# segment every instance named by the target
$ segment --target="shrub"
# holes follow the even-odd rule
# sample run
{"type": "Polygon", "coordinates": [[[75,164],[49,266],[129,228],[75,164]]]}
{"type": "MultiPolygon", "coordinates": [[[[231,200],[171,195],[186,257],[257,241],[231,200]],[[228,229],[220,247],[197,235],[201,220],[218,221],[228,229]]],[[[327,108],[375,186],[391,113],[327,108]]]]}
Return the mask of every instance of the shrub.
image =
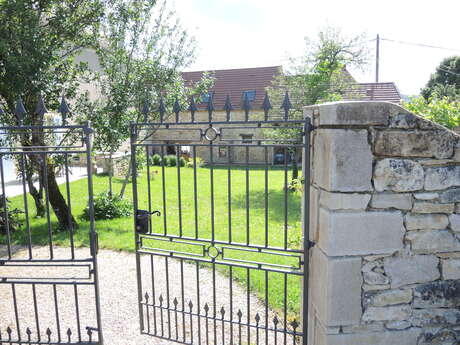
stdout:
{"type": "MultiPolygon", "coordinates": [[[[201,167],[204,166],[204,160],[200,157],[196,157],[196,163],[197,167],[201,167]]],[[[190,168],[193,168],[194,164],[194,161],[192,156],[186,163],[186,166],[190,168]]]]}
{"type": "Polygon", "coordinates": [[[175,155],[171,155],[167,156],[168,160],[168,164],[167,165],[171,167],[173,167],[177,165],[177,159],[175,155]]]}
{"type": "Polygon", "coordinates": [[[151,164],[152,164],[156,166],[160,166],[162,161],[161,156],[158,154],[154,154],[151,158],[151,164]]]}
{"type": "Polygon", "coordinates": [[[171,156],[164,156],[162,159],[162,165],[167,166],[169,166],[169,157],[171,156]]]}
{"type": "MultiPolygon", "coordinates": [[[[136,150],[136,167],[137,171],[139,171],[143,170],[147,163],[147,157],[145,151],[146,150],[142,147],[137,147],[136,150]]],[[[125,156],[126,163],[126,167],[125,169],[127,173],[128,168],[129,158],[128,156],[125,156]]]]}
{"type": "Polygon", "coordinates": [[[302,193],[303,191],[304,179],[303,177],[299,177],[301,178],[294,179],[289,183],[288,188],[289,191],[294,192],[302,193]]]}
{"type": "MultiPolygon", "coordinates": [[[[16,208],[12,209],[9,209],[10,200],[6,197],[6,201],[8,212],[7,211],[8,223],[10,232],[13,232],[19,229],[22,225],[22,224],[19,219],[19,215],[23,213],[24,212],[16,208]]],[[[5,234],[7,233],[6,229],[5,214],[3,206],[3,195],[0,195],[0,234],[5,234]]]]}
{"type": "MultiPolygon", "coordinates": [[[[97,195],[94,199],[94,216],[96,220],[107,219],[111,219],[130,216],[132,213],[132,205],[131,201],[112,195],[108,192],[104,192],[97,195]]],[[[89,210],[88,206],[84,209],[84,213],[83,217],[86,219],[89,219],[89,210]]]]}
{"type": "Polygon", "coordinates": [[[402,106],[414,113],[422,116],[430,120],[438,123],[448,128],[453,129],[460,126],[460,100],[455,98],[443,97],[441,98],[433,96],[427,101],[425,98],[421,97],[412,97],[409,102],[404,102],[402,106]]]}
{"type": "Polygon", "coordinates": [[[184,157],[180,157],[179,163],[180,161],[180,167],[184,167],[186,164],[186,159],[184,157]]]}

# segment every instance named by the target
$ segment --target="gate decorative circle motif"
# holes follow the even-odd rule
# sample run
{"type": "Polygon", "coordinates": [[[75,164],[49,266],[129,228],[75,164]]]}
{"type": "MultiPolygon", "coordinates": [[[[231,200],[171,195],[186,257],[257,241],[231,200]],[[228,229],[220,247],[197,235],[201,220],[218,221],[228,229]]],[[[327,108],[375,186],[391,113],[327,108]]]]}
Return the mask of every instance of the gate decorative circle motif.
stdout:
{"type": "Polygon", "coordinates": [[[207,138],[205,139],[211,142],[215,140],[220,134],[218,130],[214,127],[210,126],[212,127],[207,128],[204,133],[204,137],[207,138]]]}
{"type": "Polygon", "coordinates": [[[218,257],[220,253],[219,249],[213,246],[210,246],[207,251],[209,256],[210,257],[214,259],[214,258],[218,257]]]}

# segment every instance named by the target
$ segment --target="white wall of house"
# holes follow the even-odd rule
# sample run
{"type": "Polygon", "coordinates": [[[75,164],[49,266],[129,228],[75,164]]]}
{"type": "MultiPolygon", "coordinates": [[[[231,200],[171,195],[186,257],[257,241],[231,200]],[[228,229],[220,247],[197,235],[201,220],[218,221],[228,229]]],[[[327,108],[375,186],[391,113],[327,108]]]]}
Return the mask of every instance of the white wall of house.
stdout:
{"type": "Polygon", "coordinates": [[[17,174],[15,166],[14,161],[8,158],[4,159],[3,159],[4,179],[5,183],[7,183],[16,180],[17,176],[17,174]]]}

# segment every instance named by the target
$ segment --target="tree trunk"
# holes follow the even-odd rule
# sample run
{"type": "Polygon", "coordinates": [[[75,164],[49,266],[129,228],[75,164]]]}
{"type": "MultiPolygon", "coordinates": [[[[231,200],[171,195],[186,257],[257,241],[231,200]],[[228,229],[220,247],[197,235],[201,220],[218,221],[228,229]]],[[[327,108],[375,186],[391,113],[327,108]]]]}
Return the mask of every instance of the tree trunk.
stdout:
{"type": "Polygon", "coordinates": [[[42,182],[40,178],[39,185],[40,183],[39,191],[37,190],[33,184],[32,173],[33,172],[27,171],[26,172],[22,172],[25,174],[28,187],[30,195],[33,197],[36,209],[36,217],[44,217],[46,212],[43,200],[42,186],[42,182]]]}
{"type": "MultiPolygon", "coordinates": [[[[48,187],[48,197],[51,205],[58,220],[60,229],[64,230],[77,229],[78,225],[70,211],[66,202],[62,195],[56,180],[55,167],[47,158],[46,154],[42,156],[41,154],[30,154],[31,165],[36,172],[37,170],[40,180],[43,185],[48,187]],[[45,174],[45,163],[46,165],[46,177],[45,174]]],[[[41,129],[36,131],[32,131],[32,146],[46,146],[43,140],[43,133],[41,129]]]]}
{"type": "Polygon", "coordinates": [[[291,152],[292,170],[292,180],[298,179],[299,171],[298,167],[297,154],[297,150],[295,149],[292,151],[291,152]]]}
{"type": "Polygon", "coordinates": [[[131,174],[131,170],[132,160],[131,162],[132,157],[130,157],[129,162],[127,173],[124,179],[121,190],[120,191],[119,197],[122,198],[124,197],[125,190],[129,180],[129,178],[131,174]]]}
{"type": "Polygon", "coordinates": [[[112,196],[113,194],[113,155],[111,151],[109,154],[109,168],[108,166],[109,174],[109,195],[112,196]]]}
{"type": "Polygon", "coordinates": [[[78,228],[78,225],[75,220],[68,207],[64,198],[61,193],[58,185],[56,179],[54,165],[48,162],[44,162],[47,164],[47,174],[48,194],[50,203],[59,222],[61,228],[68,230],[78,228]]]}

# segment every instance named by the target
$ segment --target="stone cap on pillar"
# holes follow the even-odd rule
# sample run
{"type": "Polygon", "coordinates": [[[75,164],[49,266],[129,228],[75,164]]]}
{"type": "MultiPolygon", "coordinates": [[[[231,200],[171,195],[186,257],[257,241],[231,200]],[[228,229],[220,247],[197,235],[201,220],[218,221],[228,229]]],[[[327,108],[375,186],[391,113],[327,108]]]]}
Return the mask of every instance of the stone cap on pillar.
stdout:
{"type": "Polygon", "coordinates": [[[399,105],[390,102],[378,101],[338,101],[308,106],[304,107],[304,115],[311,118],[314,125],[319,127],[340,126],[351,126],[355,127],[380,126],[392,128],[403,128],[408,129],[412,128],[425,129],[439,129],[448,130],[448,129],[422,117],[414,114],[399,105]]]}

